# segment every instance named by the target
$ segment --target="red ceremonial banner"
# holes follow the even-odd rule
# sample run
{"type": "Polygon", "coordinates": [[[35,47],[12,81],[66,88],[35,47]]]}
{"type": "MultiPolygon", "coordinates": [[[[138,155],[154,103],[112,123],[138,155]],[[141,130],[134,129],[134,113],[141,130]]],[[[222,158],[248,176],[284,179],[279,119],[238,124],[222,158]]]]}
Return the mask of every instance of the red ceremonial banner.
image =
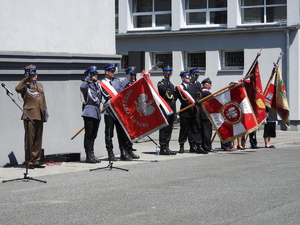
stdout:
{"type": "Polygon", "coordinates": [[[266,110],[264,100],[264,96],[262,86],[260,72],[258,64],[258,62],[257,61],[251,73],[252,74],[253,74],[250,78],[250,82],[244,82],[244,86],[245,88],[250,102],[254,113],[256,117],[258,125],[262,124],[266,118],[266,110]]]}
{"type": "Polygon", "coordinates": [[[123,127],[127,135],[132,142],[135,142],[140,139],[168,125],[167,121],[164,116],[162,112],[156,103],[154,99],[148,84],[144,77],[141,77],[135,82],[127,88],[117,94],[114,98],[110,99],[109,104],[112,111],[123,127]]]}
{"type": "Polygon", "coordinates": [[[256,118],[253,112],[248,98],[245,90],[242,85],[238,85],[230,88],[225,92],[216,94],[212,97],[202,103],[204,111],[205,111],[213,125],[222,143],[225,143],[231,141],[236,138],[247,134],[252,132],[256,130],[258,126],[256,118]]]}

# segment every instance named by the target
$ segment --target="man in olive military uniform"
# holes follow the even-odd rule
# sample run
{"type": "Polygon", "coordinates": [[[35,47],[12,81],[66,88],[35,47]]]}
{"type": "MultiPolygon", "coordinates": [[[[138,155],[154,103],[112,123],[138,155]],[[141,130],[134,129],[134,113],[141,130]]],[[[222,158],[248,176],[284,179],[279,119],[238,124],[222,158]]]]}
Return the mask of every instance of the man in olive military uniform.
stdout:
{"type": "Polygon", "coordinates": [[[83,95],[84,99],[82,116],[84,120],[85,133],[84,138],[84,146],[86,154],[86,163],[98,163],[102,161],[98,159],[94,156],[94,143],[97,136],[98,131],[101,118],[100,105],[102,98],[100,87],[98,83],[98,74],[96,66],[90,66],[84,73],[86,76],[83,82],[80,87],[80,89],[83,95]]]}
{"type": "Polygon", "coordinates": [[[24,122],[25,136],[25,163],[27,163],[29,169],[40,168],[45,168],[40,161],[41,160],[42,148],[43,122],[46,122],[48,116],[46,102],[44,93],[44,89],[41,83],[37,82],[38,75],[36,71],[36,66],[32,65],[24,67],[24,77],[15,88],[16,92],[20,93],[24,101],[23,108],[24,112],[21,118],[24,122]],[[27,117],[27,115],[32,119],[34,123],[31,122],[27,117]]]}
{"type": "Polygon", "coordinates": [[[167,119],[169,125],[160,129],[159,133],[160,155],[174,155],[177,153],[175,152],[170,150],[169,147],[169,141],[170,143],[175,117],[176,107],[175,103],[174,86],[171,82],[170,79],[172,75],[172,70],[173,69],[168,66],[164,68],[163,69],[163,74],[164,78],[157,84],[159,93],[162,97],[167,103],[173,111],[173,115],[166,115],[166,113],[162,110],[166,119],[167,119]]]}

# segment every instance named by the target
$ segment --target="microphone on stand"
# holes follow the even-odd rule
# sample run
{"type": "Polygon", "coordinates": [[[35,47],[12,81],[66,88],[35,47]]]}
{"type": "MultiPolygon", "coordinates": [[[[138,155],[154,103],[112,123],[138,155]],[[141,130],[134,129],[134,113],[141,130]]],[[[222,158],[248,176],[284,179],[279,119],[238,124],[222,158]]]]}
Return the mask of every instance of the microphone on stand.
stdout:
{"type": "Polygon", "coordinates": [[[2,87],[6,89],[7,93],[11,94],[12,96],[13,94],[4,83],[0,84],[2,85],[2,87]]]}

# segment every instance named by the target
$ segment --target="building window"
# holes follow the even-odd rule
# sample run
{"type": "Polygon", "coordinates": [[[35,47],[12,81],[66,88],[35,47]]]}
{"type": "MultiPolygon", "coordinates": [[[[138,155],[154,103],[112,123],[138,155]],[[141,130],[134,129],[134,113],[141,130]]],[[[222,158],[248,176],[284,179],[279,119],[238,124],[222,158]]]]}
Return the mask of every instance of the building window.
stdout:
{"type": "Polygon", "coordinates": [[[246,24],[261,23],[265,24],[268,23],[274,23],[287,22],[287,1],[285,0],[251,0],[253,1],[246,0],[242,0],[241,3],[241,8],[242,24],[246,24]]]}
{"type": "Polygon", "coordinates": [[[222,51],[222,69],[225,70],[243,70],[244,68],[244,51],[242,50],[226,50],[222,51]]]}
{"type": "Polygon", "coordinates": [[[185,7],[186,25],[223,25],[227,24],[227,0],[197,0],[199,1],[193,0],[185,0],[185,7]]]}
{"type": "Polygon", "coordinates": [[[121,62],[121,66],[120,71],[125,71],[125,68],[126,70],[129,66],[129,58],[128,54],[120,54],[122,55],[121,62]]]}
{"type": "Polygon", "coordinates": [[[160,61],[161,63],[162,61],[162,66],[161,64],[160,68],[164,68],[164,67],[168,66],[172,67],[172,53],[170,52],[160,52],[158,53],[153,53],[153,59],[152,64],[155,65],[160,61]]]}
{"type": "Polygon", "coordinates": [[[197,68],[199,70],[205,70],[206,68],[206,56],[205,52],[186,52],[185,56],[186,62],[186,67],[189,71],[189,69],[197,68]]]}
{"type": "Polygon", "coordinates": [[[118,12],[119,14],[119,0],[115,0],[115,27],[116,33],[118,31],[119,27],[119,20],[118,22],[119,17],[118,12]]]}
{"type": "Polygon", "coordinates": [[[171,0],[132,0],[133,5],[132,3],[133,28],[167,28],[171,27],[171,0]]]}

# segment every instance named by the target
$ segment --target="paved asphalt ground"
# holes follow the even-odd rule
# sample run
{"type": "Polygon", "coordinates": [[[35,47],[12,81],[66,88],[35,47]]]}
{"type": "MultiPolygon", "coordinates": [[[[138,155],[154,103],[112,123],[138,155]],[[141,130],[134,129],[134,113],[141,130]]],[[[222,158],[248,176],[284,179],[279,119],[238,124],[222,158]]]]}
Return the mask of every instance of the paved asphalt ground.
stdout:
{"type": "MultiPolygon", "coordinates": [[[[109,164],[104,158],[100,164],[87,164],[83,162],[71,162],[60,165],[48,166],[44,169],[29,170],[28,176],[48,182],[47,183],[31,180],[0,183],[0,211],[1,225],[14,224],[102,224],[142,225],[155,224],[198,224],[209,225],[213,224],[240,225],[273,225],[300,224],[300,132],[292,131],[277,131],[277,137],[270,141],[276,146],[275,150],[263,148],[252,150],[247,143],[246,149],[233,152],[225,152],[220,149],[220,143],[217,137],[212,145],[218,152],[204,155],[187,152],[173,156],[155,156],[155,145],[146,137],[134,145],[141,159],[130,162],[116,161],[113,166],[128,169],[128,172],[114,168],[89,171],[94,168],[105,167],[109,164]]],[[[24,177],[25,167],[0,167],[0,180],[6,180],[24,177]]],[[[170,146],[172,150],[178,150],[177,138],[179,129],[174,129],[173,140],[170,146]]],[[[262,131],[258,131],[258,146],[263,147],[262,131]]],[[[158,131],[150,136],[158,143],[158,131]]]]}

